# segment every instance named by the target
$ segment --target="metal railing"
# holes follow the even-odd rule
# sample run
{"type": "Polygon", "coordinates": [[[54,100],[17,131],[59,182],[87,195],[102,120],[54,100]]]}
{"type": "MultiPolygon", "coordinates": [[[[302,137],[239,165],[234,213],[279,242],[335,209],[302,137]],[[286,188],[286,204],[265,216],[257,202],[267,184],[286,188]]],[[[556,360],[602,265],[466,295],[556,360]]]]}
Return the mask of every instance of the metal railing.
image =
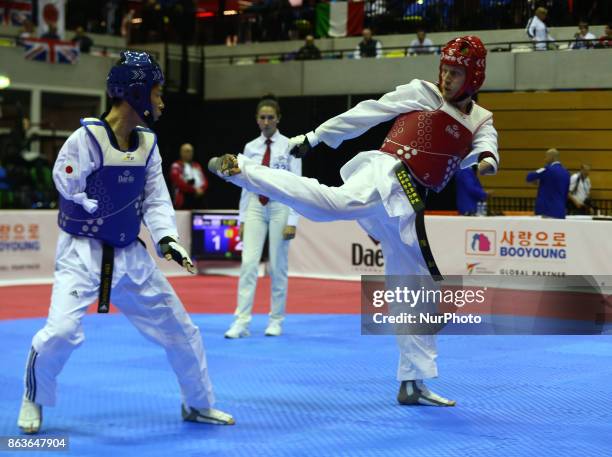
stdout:
{"type": "MultiPolygon", "coordinates": [[[[223,65],[267,63],[278,63],[296,60],[298,49],[291,52],[276,52],[241,54],[204,55],[206,65],[223,65]]],[[[408,45],[404,46],[381,46],[382,58],[394,58],[433,54],[439,54],[444,44],[436,44],[429,46],[413,47],[408,45]]],[[[485,43],[489,52],[529,52],[535,50],[536,43],[532,41],[514,41],[506,42],[485,43]]],[[[321,50],[321,60],[337,60],[354,58],[357,49],[353,47],[333,50],[321,50]]],[[[555,42],[549,42],[550,50],[574,50],[571,46],[576,40],[560,40],[555,42]]],[[[167,57],[172,60],[180,60],[181,54],[170,51],[167,57]]],[[[197,57],[192,55],[189,60],[196,61],[197,57]]],[[[595,43],[599,40],[588,40],[595,43]]],[[[604,49],[612,49],[607,47],[604,49]]]]}
{"type": "MultiPolygon", "coordinates": [[[[533,212],[535,207],[535,198],[531,197],[502,197],[496,196],[488,199],[488,215],[504,215],[510,213],[523,213],[533,212]]],[[[608,216],[612,216],[612,200],[604,199],[593,199],[591,203],[594,210],[595,215],[608,216]]]]}

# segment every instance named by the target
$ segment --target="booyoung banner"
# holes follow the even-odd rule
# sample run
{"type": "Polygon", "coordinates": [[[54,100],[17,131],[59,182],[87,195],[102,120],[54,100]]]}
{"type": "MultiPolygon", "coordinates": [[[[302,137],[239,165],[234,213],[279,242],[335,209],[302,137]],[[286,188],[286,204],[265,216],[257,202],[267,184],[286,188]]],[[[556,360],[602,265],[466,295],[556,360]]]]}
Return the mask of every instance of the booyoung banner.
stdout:
{"type": "MultiPolygon", "coordinates": [[[[444,275],[469,275],[473,274],[521,276],[603,275],[612,275],[612,241],[609,236],[611,222],[586,220],[561,220],[513,217],[460,217],[426,216],[426,228],[431,247],[438,266],[444,275]]],[[[290,247],[290,275],[326,277],[338,279],[358,279],[360,275],[384,274],[384,259],[378,243],[366,235],[355,221],[342,221],[327,223],[317,223],[301,218],[298,229],[298,235],[290,247]]]]}
{"type": "MultiPolygon", "coordinates": [[[[57,224],[57,210],[2,210],[0,214],[0,285],[24,283],[49,282],[53,279],[56,248],[59,231],[57,224]]],[[[185,274],[185,270],[180,267],[174,262],[169,262],[158,257],[147,230],[142,225],[140,234],[140,238],[145,242],[150,253],[156,261],[163,272],[170,275],[185,274]]],[[[190,225],[190,211],[177,211],[176,216],[181,244],[189,247],[191,238],[190,225]]]]}

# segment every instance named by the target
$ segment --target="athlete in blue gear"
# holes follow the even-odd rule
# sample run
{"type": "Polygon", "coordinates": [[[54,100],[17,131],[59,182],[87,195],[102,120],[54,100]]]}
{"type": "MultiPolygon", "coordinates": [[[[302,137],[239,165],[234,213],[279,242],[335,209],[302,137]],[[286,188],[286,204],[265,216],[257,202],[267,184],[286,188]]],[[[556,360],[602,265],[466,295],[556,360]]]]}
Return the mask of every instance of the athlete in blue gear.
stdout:
{"type": "Polygon", "coordinates": [[[217,424],[234,424],[233,416],[212,408],[214,399],[201,336],[170,285],[138,239],[141,222],[145,224],[161,255],[169,260],[173,259],[191,272],[195,270],[187,252],[178,242],[175,215],[162,173],[161,160],[155,133],[140,125],[144,122],[150,125],[160,116],[164,107],[161,95],[164,78],[160,67],[148,53],[126,51],[110,72],[107,81],[107,91],[112,100],[111,110],[99,119],[89,118],[81,120],[81,127],[70,136],[60,151],[53,170],[53,178],[60,195],[59,225],[61,229],[57,247],[55,273],[50,310],[45,327],[34,336],[26,367],[25,388],[18,424],[24,433],[37,433],[42,425],[42,406],[54,406],[56,399],[56,379],[71,354],[84,340],[81,321],[88,307],[98,298],[98,312],[107,312],[110,299],[120,309],[144,336],[162,346],[178,379],[182,395],[182,416],[184,420],[217,424]]]}

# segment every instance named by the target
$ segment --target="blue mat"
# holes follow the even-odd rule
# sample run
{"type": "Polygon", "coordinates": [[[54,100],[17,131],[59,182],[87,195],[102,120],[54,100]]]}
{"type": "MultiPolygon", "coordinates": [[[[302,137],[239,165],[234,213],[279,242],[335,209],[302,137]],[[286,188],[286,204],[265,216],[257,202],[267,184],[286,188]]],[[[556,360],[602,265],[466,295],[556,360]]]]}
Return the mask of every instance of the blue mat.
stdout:
{"type": "MultiPolygon", "coordinates": [[[[429,384],[435,390],[459,401],[456,408],[401,407],[395,401],[397,352],[393,336],[360,336],[359,316],[329,315],[289,315],[282,338],[263,337],[266,316],[255,316],[250,339],[226,340],[222,336],[232,318],[228,315],[194,315],[202,331],[219,408],[232,412],[238,424],[226,427],[182,423],[178,386],[162,350],[145,340],[121,315],[92,315],[85,318],[86,343],[74,353],[59,379],[58,407],[45,409],[44,436],[69,435],[71,451],[50,454],[80,456],[312,456],[456,456],[460,457],[531,456],[612,456],[612,336],[443,336],[439,338],[441,377],[429,384]]],[[[44,323],[43,318],[0,322],[0,342],[2,346],[0,381],[0,435],[17,435],[16,420],[22,392],[22,376],[31,337],[44,323]]],[[[51,455],[46,452],[0,452],[0,456],[51,455]]]]}

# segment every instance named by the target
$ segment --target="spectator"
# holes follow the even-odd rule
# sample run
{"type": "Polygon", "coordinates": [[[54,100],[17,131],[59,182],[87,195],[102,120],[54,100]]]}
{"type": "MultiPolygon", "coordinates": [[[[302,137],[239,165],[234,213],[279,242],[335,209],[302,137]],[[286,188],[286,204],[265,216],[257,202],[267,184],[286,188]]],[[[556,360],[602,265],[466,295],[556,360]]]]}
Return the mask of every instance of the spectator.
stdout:
{"type": "Polygon", "coordinates": [[[58,33],[57,26],[55,23],[49,23],[47,32],[40,36],[44,39],[55,40],[60,40],[60,37],[58,33]]]}
{"type": "Polygon", "coordinates": [[[20,115],[16,121],[8,136],[8,137],[4,144],[3,156],[6,158],[5,163],[7,163],[19,160],[24,152],[30,150],[32,141],[36,140],[37,136],[34,132],[29,118],[24,116],[20,115]]]}
{"type": "Polygon", "coordinates": [[[424,29],[419,28],[416,33],[417,38],[413,39],[411,43],[408,51],[410,55],[431,54],[435,52],[435,48],[433,46],[433,42],[428,38],[426,38],[426,33],[424,29]]]}
{"type": "Polygon", "coordinates": [[[534,43],[535,49],[538,51],[548,50],[548,42],[554,42],[554,39],[549,35],[547,27],[544,21],[547,17],[548,11],[545,7],[540,7],[535,10],[535,14],[528,22],[525,30],[527,34],[534,43]]]}
{"type": "Polygon", "coordinates": [[[367,58],[371,58],[373,57],[378,58],[382,58],[382,47],[380,41],[373,38],[371,29],[367,28],[363,28],[362,35],[363,39],[357,46],[354,55],[355,59],[367,58]]]}
{"type": "Polygon", "coordinates": [[[141,29],[145,39],[148,42],[155,42],[161,39],[164,26],[161,7],[157,0],[148,0],[142,9],[142,18],[141,29]]]}
{"type": "Polygon", "coordinates": [[[23,23],[22,22],[22,27],[20,33],[18,37],[18,44],[23,46],[23,40],[30,38],[34,38],[36,37],[34,24],[29,19],[25,19],[23,23]]]}
{"type": "Polygon", "coordinates": [[[193,160],[194,151],[192,144],[186,143],[180,147],[180,160],[173,163],[171,167],[170,178],[173,188],[174,202],[175,209],[192,209],[201,207],[202,199],[208,185],[207,180],[202,170],[201,165],[193,160]]]}
{"type": "Polygon", "coordinates": [[[392,33],[386,20],[389,17],[387,5],[387,0],[369,0],[365,2],[364,9],[365,16],[364,19],[364,27],[376,28],[378,30],[384,30],[388,33],[392,33]]]}
{"type": "Polygon", "coordinates": [[[85,34],[84,28],[82,26],[78,26],[75,31],[75,35],[72,39],[72,42],[78,45],[81,53],[89,53],[93,44],[93,40],[85,34]]]}
{"type": "Polygon", "coordinates": [[[568,193],[570,182],[570,176],[568,172],[562,165],[559,160],[559,151],[556,149],[549,149],[546,153],[546,162],[545,167],[527,174],[527,182],[539,182],[535,208],[535,214],[550,218],[555,218],[564,219],[566,215],[566,203],[568,199],[568,193]]]}
{"type": "Polygon", "coordinates": [[[590,214],[594,213],[590,197],[591,184],[589,174],[591,167],[589,164],[582,164],[580,171],[572,175],[570,179],[568,199],[569,203],[569,210],[570,214],[590,214]]]}
{"type": "Polygon", "coordinates": [[[44,158],[36,151],[32,151],[24,155],[30,180],[30,187],[28,188],[29,204],[31,208],[50,208],[53,202],[56,200],[57,196],[52,178],[52,168],[48,161],[44,158]]]}
{"type": "Polygon", "coordinates": [[[316,60],[321,59],[321,55],[320,51],[315,44],[313,35],[307,35],[305,39],[305,44],[298,51],[295,58],[297,60],[316,60]]]}
{"type": "Polygon", "coordinates": [[[0,192],[3,191],[7,191],[10,189],[10,185],[8,180],[7,171],[3,166],[2,162],[0,160],[0,192]]]}
{"type": "Polygon", "coordinates": [[[11,187],[8,179],[8,175],[7,170],[3,165],[0,158],[0,209],[6,209],[11,207],[12,201],[11,187]]]}
{"type": "Polygon", "coordinates": [[[460,215],[472,216],[477,214],[478,203],[486,201],[489,194],[483,188],[477,175],[477,166],[475,166],[459,170],[456,174],[456,197],[457,209],[460,215]]]}
{"type": "MultiPolygon", "coordinates": [[[[115,35],[116,31],[117,15],[119,11],[119,0],[109,0],[105,2],[102,13],[105,20],[105,33],[109,35],[115,35]]],[[[88,52],[90,51],[85,51],[81,49],[82,52],[88,52]]]]}
{"type": "Polygon", "coordinates": [[[606,25],[604,34],[599,38],[599,41],[597,47],[612,47],[612,23],[610,23],[606,25]]]}
{"type": "Polygon", "coordinates": [[[124,37],[126,45],[129,45],[131,42],[131,37],[132,21],[135,15],[135,9],[131,9],[123,16],[121,23],[121,36],[124,37]]]}
{"type": "Polygon", "coordinates": [[[580,31],[574,34],[575,40],[570,47],[572,49],[585,49],[594,47],[596,37],[593,33],[589,32],[589,24],[584,21],[580,21],[578,26],[580,31]]]}
{"type": "Polygon", "coordinates": [[[387,5],[385,0],[371,0],[366,3],[365,8],[365,13],[366,17],[384,16],[387,12],[387,5]]]}
{"type": "Polygon", "coordinates": [[[32,147],[32,142],[37,140],[38,136],[28,117],[20,116],[12,129],[4,146],[3,157],[2,161],[6,169],[10,192],[11,205],[16,208],[31,208],[35,203],[43,200],[37,191],[46,191],[44,200],[47,208],[52,199],[53,187],[44,172],[44,160],[40,159],[40,155],[36,147],[32,147]]]}

